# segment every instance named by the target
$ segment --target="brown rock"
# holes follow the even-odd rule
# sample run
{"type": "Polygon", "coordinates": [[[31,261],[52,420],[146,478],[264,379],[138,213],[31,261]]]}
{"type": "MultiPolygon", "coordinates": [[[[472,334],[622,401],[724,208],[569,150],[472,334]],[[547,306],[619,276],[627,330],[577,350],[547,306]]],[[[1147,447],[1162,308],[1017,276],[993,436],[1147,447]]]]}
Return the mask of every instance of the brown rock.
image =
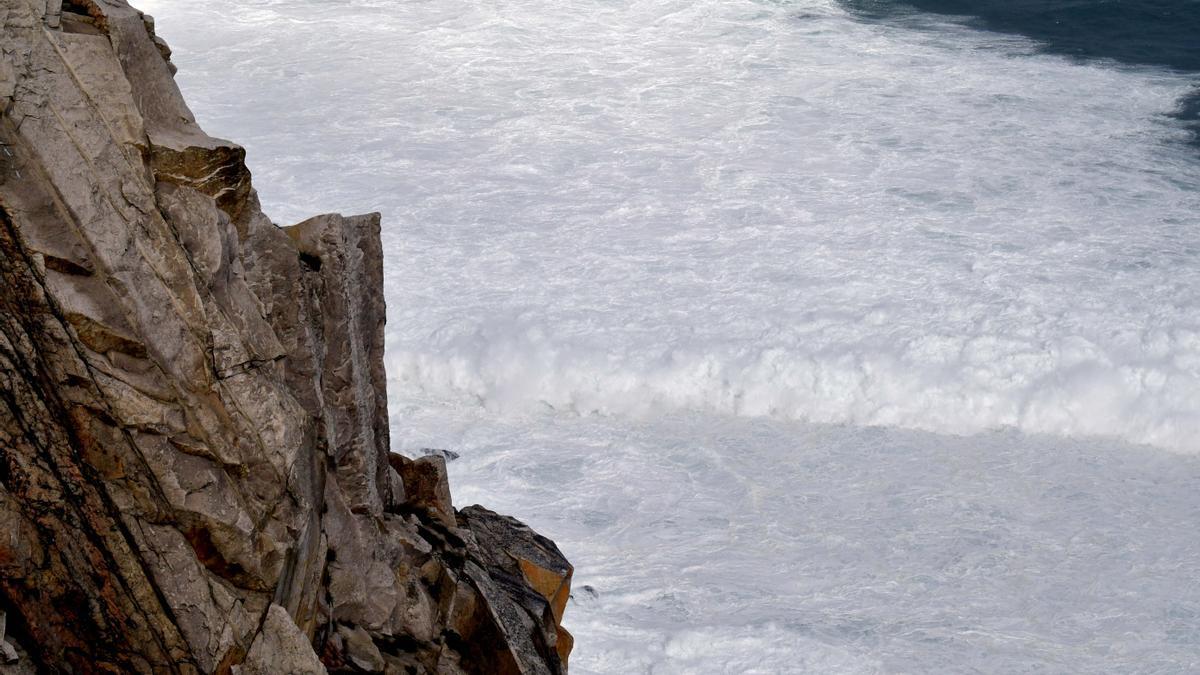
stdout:
{"type": "Polygon", "coordinates": [[[391,453],[388,458],[391,468],[396,471],[402,482],[407,505],[414,507],[425,509],[449,527],[456,527],[456,522],[450,494],[445,460],[439,456],[425,456],[414,460],[395,453],[391,453]]]}
{"type": "Polygon", "coordinates": [[[318,217],[279,229],[260,210],[240,146],[207,136],[196,124],[174,82],[169,48],[154,32],[154,21],[119,0],[0,0],[0,396],[0,607],[8,610],[7,640],[22,660],[0,672],[320,673],[325,671],[562,673],[569,638],[558,626],[571,569],[552,546],[512,520],[475,510],[457,522],[441,457],[406,460],[389,454],[383,351],[382,253],[379,215],[318,217]]]}

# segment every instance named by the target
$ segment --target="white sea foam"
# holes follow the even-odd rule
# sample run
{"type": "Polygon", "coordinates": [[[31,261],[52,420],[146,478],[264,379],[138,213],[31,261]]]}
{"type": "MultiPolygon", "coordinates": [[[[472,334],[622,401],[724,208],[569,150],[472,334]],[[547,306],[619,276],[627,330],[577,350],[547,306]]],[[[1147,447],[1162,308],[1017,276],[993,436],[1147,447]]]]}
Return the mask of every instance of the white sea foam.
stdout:
{"type": "MultiPolygon", "coordinates": [[[[271,210],[291,220],[317,209],[384,210],[388,216],[390,373],[409,391],[480,402],[499,410],[551,408],[585,413],[646,414],[679,409],[968,433],[1002,427],[1065,435],[1103,435],[1185,451],[1200,451],[1200,227],[1200,172],[1167,114],[1190,83],[1185,77],[1031,56],[1029,44],[948,27],[928,32],[859,24],[826,3],[685,2],[571,3],[513,0],[504,3],[304,2],[222,3],[222,30],[201,34],[209,57],[183,70],[184,86],[216,73],[243,72],[246,79],[198,97],[206,120],[220,131],[235,114],[271,210]]],[[[168,10],[183,16],[219,11],[197,8],[168,10]]]]}
{"type": "Polygon", "coordinates": [[[175,49],[182,86],[207,129],[243,141],[268,211],[285,222],[323,211],[384,211],[391,423],[396,447],[453,446],[464,458],[451,466],[456,498],[517,514],[560,542],[598,598],[577,597],[568,622],[579,639],[574,668],[586,672],[1158,672],[1200,669],[1200,594],[1190,573],[1199,565],[1200,467],[1200,163],[1170,111],[1194,81],[1180,74],[1039,56],[1029,42],[931,22],[927,30],[858,22],[827,0],[499,0],[492,2],[375,0],[152,2],[143,2],[175,49]]]}
{"type": "Polygon", "coordinates": [[[1200,591],[1194,578],[1200,547],[1194,524],[1200,516],[1200,457],[1012,432],[958,439],[894,429],[812,425],[705,415],[668,415],[641,423],[609,417],[497,416],[475,406],[451,415],[437,406],[416,401],[395,411],[396,443],[406,449],[450,445],[463,455],[449,466],[457,505],[480,502],[525,519],[554,537],[577,568],[566,625],[577,637],[572,673],[1112,673],[1194,672],[1200,665],[1200,591]]]}

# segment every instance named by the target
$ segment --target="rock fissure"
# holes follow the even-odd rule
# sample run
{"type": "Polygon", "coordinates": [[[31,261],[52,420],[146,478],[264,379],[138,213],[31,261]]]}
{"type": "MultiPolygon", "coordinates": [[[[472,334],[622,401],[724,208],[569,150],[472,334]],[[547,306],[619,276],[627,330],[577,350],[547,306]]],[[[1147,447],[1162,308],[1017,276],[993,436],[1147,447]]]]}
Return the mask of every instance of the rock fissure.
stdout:
{"type": "MultiPolygon", "coordinates": [[[[149,463],[139,450],[125,428],[120,428],[117,415],[105,402],[102,388],[97,380],[91,363],[83,350],[79,349],[77,345],[73,345],[73,354],[81,366],[91,392],[86,402],[76,403],[76,407],[91,407],[102,416],[102,420],[117,425],[123,438],[134,456],[141,461],[147,476],[152,475],[149,470],[149,463]]],[[[57,322],[61,330],[69,334],[71,323],[69,318],[57,304],[47,290],[43,279],[39,278],[36,266],[27,257],[24,262],[31,280],[38,285],[38,296],[42,298],[49,313],[57,322]]],[[[10,215],[6,212],[3,202],[0,202],[0,223],[8,233],[7,240],[19,246],[19,237],[10,215]]],[[[35,379],[27,377],[26,382],[53,381],[48,372],[42,370],[35,379]]],[[[150,481],[150,485],[160,490],[156,496],[164,504],[168,503],[166,497],[157,483],[150,481]]],[[[29,324],[22,324],[27,334],[32,335],[33,327],[29,324]]],[[[101,479],[89,484],[106,485],[101,479]]],[[[80,461],[78,465],[83,468],[88,466],[86,462],[80,461]]],[[[47,392],[42,392],[42,400],[47,400],[47,392]]],[[[83,444],[75,443],[70,448],[77,448],[83,444]]],[[[67,482],[63,484],[69,487],[73,483],[67,482]]],[[[64,412],[59,419],[68,416],[64,412]]],[[[67,431],[71,431],[71,427],[66,427],[67,431]]],[[[110,512],[117,513],[115,508],[110,512]]]]}
{"type": "MultiPolygon", "coordinates": [[[[112,580],[123,586],[138,611],[145,612],[140,599],[132,592],[125,576],[126,566],[119,564],[111,552],[112,542],[99,534],[106,524],[116,528],[126,547],[132,550],[130,534],[102,490],[92,493],[84,486],[103,485],[80,458],[76,449],[83,445],[76,437],[63,446],[72,451],[69,458],[77,461],[68,468],[63,467],[51,449],[49,439],[36,432],[38,425],[30,422],[23,413],[29,406],[17,400],[11,393],[15,388],[6,390],[5,401],[13,418],[31,447],[37,451],[37,458],[59,486],[68,518],[77,525],[74,529],[84,535],[95,553],[103,557],[115,574],[105,577],[105,582],[112,580]],[[91,497],[105,503],[102,509],[90,503],[91,497]],[[72,468],[78,475],[69,477],[72,468]],[[77,518],[70,518],[71,513],[77,514],[77,518]],[[99,528],[95,520],[102,521],[99,528]]],[[[45,411],[60,420],[68,417],[61,402],[56,399],[52,392],[41,389],[37,384],[51,379],[47,368],[24,364],[24,360],[13,353],[7,360],[24,375],[23,382],[38,403],[37,412],[45,411]]],[[[17,234],[9,217],[0,204],[0,223],[4,228],[3,245],[17,244],[17,234]]],[[[59,530],[39,519],[34,522],[44,541],[53,542],[59,538],[59,530]]],[[[7,318],[16,318],[26,336],[36,335],[36,326],[23,320],[23,314],[5,306],[7,318]]],[[[12,334],[10,322],[6,320],[2,325],[6,341],[10,346],[22,342],[12,334]]],[[[6,286],[12,289],[18,288],[11,275],[12,269],[5,265],[6,286]]],[[[75,571],[84,574],[96,575],[96,568],[87,566],[75,571]]],[[[164,652],[167,647],[153,630],[150,635],[164,652]]],[[[34,515],[49,516],[50,508],[37,509],[35,504],[34,515]]],[[[153,610],[170,615],[169,605],[161,604],[153,610]]],[[[36,282],[34,269],[26,258],[27,274],[36,282]]],[[[6,263],[14,262],[9,251],[2,251],[6,263]]],[[[160,588],[152,586],[154,593],[162,600],[160,588]]],[[[86,604],[95,613],[95,599],[86,604]]],[[[140,567],[145,561],[129,556],[140,567]]],[[[66,425],[63,430],[72,437],[72,429],[66,425]]],[[[39,355],[34,352],[34,362],[40,362],[39,355]]],[[[102,628],[105,621],[96,621],[102,628]]],[[[10,484],[6,481],[6,491],[10,484]]]]}

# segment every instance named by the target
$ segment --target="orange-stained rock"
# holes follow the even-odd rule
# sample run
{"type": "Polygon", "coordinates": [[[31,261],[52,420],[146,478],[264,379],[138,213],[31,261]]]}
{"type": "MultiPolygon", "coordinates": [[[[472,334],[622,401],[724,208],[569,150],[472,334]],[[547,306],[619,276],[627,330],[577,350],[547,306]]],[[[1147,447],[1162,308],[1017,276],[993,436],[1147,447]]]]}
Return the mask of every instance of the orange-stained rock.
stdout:
{"type": "Polygon", "coordinates": [[[565,628],[560,625],[557,628],[557,635],[556,650],[564,669],[567,668],[569,657],[574,645],[574,637],[565,628]]]}
{"type": "MultiPolygon", "coordinates": [[[[520,581],[520,588],[509,590],[508,595],[525,616],[540,617],[540,628],[530,641],[510,640],[511,644],[538,655],[565,671],[568,657],[574,640],[560,625],[569,593],[573,568],[552,541],[538,534],[521,522],[476,505],[458,511],[460,525],[471,532],[475,545],[469,549],[494,579],[520,581]]],[[[516,621],[503,622],[510,634],[522,631],[516,621]]]]}
{"type": "Polygon", "coordinates": [[[554,613],[555,620],[561,622],[570,592],[570,583],[573,570],[568,567],[564,574],[561,569],[548,569],[529,559],[518,557],[517,561],[524,576],[532,588],[548,600],[554,613]]]}

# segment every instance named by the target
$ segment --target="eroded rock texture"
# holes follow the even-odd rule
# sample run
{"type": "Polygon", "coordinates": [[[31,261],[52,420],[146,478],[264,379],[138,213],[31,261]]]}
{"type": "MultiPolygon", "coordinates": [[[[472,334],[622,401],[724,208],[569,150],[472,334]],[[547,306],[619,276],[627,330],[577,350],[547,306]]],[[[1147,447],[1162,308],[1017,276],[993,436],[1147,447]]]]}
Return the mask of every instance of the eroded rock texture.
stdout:
{"type": "Polygon", "coordinates": [[[553,544],[514,521],[479,508],[453,510],[441,457],[409,459],[389,454],[382,352],[384,312],[378,216],[321,216],[281,229],[262,215],[239,146],[207,135],[196,125],[173,81],[169,50],[146,17],[120,0],[0,0],[0,544],[0,619],[7,633],[0,660],[21,659],[5,672],[213,673],[410,672],[563,673],[571,637],[559,626],[572,570],[553,544]]]}

